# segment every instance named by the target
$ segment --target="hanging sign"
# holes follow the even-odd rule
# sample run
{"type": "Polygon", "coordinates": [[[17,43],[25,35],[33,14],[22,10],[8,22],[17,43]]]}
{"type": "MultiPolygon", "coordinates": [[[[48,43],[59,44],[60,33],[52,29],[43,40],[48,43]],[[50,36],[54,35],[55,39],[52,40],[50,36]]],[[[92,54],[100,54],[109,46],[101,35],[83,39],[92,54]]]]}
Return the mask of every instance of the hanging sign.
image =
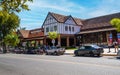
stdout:
{"type": "Polygon", "coordinates": [[[109,37],[109,43],[112,44],[112,34],[110,34],[109,37]]]}

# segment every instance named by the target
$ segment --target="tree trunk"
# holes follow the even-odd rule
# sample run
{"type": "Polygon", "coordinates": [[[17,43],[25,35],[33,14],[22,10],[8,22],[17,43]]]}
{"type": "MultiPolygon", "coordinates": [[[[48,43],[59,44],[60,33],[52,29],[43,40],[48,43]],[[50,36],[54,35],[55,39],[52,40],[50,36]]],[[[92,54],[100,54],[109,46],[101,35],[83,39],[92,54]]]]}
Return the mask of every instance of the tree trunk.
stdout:
{"type": "Polygon", "coordinates": [[[7,52],[5,43],[3,41],[3,53],[6,53],[7,52]]]}

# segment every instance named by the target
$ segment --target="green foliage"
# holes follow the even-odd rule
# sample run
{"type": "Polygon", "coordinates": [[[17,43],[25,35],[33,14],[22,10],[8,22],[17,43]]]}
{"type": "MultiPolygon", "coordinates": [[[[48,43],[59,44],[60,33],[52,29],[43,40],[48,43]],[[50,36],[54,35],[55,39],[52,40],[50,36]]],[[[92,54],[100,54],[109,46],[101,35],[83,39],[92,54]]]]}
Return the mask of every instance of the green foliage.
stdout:
{"type": "Polygon", "coordinates": [[[13,35],[15,36],[11,35],[12,30],[13,31],[16,30],[17,27],[19,27],[20,21],[19,17],[16,15],[16,11],[18,13],[22,11],[20,10],[29,10],[27,3],[27,2],[31,2],[34,0],[0,0],[0,33],[3,35],[2,38],[4,51],[5,49],[6,51],[5,47],[6,49],[5,43],[9,45],[15,46],[17,43],[18,42],[19,42],[17,39],[17,36],[13,35]],[[11,39],[11,41],[7,40],[10,39],[11,39]],[[16,40],[13,39],[15,39],[16,37],[16,40]],[[4,42],[3,40],[4,38],[4,42]],[[14,42],[15,41],[17,42],[14,42]]]}
{"type": "Polygon", "coordinates": [[[35,41],[31,41],[31,44],[35,44],[35,41]]]}
{"type": "Polygon", "coordinates": [[[119,18],[115,18],[111,20],[110,23],[112,25],[116,28],[119,33],[120,31],[120,19],[119,18]]]}
{"type": "Polygon", "coordinates": [[[51,39],[55,39],[60,35],[56,32],[48,32],[48,37],[51,39]]]}
{"type": "Polygon", "coordinates": [[[19,30],[26,30],[26,27],[22,27],[22,29],[20,26],[19,30]]]}
{"type": "Polygon", "coordinates": [[[7,34],[8,34],[12,32],[14,31],[12,30],[14,30],[18,27],[19,27],[20,20],[18,16],[16,14],[12,13],[8,13],[5,11],[0,11],[0,30],[2,33],[4,38],[7,34]]]}
{"type": "Polygon", "coordinates": [[[3,40],[6,45],[13,46],[17,46],[17,45],[20,41],[17,35],[18,34],[12,33],[8,34],[7,36],[5,36],[4,40],[3,40]]]}
{"type": "Polygon", "coordinates": [[[2,9],[3,10],[9,12],[21,12],[22,9],[27,10],[31,10],[27,7],[29,6],[25,3],[29,2],[33,2],[33,0],[1,0],[0,2],[0,6],[2,9]]]}

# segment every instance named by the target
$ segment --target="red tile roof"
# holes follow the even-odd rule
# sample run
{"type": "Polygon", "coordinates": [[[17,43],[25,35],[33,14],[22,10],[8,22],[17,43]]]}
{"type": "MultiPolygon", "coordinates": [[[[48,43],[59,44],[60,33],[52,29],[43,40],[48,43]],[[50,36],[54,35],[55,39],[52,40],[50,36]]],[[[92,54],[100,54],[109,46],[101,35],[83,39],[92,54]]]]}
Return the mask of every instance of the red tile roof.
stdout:
{"type": "Polygon", "coordinates": [[[29,30],[19,30],[19,31],[22,36],[20,37],[27,38],[28,38],[29,34],[29,30]]]}
{"type": "Polygon", "coordinates": [[[44,33],[42,28],[36,28],[38,29],[28,30],[19,30],[19,31],[23,38],[29,38],[42,37],[44,36],[44,33]]]}

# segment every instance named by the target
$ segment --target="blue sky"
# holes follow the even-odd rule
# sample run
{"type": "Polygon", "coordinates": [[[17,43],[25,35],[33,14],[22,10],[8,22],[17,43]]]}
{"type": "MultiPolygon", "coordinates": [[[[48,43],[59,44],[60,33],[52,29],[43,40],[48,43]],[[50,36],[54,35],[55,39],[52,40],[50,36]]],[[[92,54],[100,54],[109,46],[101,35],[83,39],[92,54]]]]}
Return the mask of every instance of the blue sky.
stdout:
{"type": "Polygon", "coordinates": [[[61,14],[66,15],[73,15],[71,16],[83,19],[86,19],[100,16],[114,13],[120,12],[120,0],[33,0],[33,3],[26,3],[28,4],[30,9],[32,10],[30,11],[23,11],[20,13],[19,14],[20,19],[21,17],[21,21],[20,26],[23,27],[24,27],[29,30],[31,29],[40,28],[44,21],[48,13],[48,12],[52,12],[61,14]]]}

